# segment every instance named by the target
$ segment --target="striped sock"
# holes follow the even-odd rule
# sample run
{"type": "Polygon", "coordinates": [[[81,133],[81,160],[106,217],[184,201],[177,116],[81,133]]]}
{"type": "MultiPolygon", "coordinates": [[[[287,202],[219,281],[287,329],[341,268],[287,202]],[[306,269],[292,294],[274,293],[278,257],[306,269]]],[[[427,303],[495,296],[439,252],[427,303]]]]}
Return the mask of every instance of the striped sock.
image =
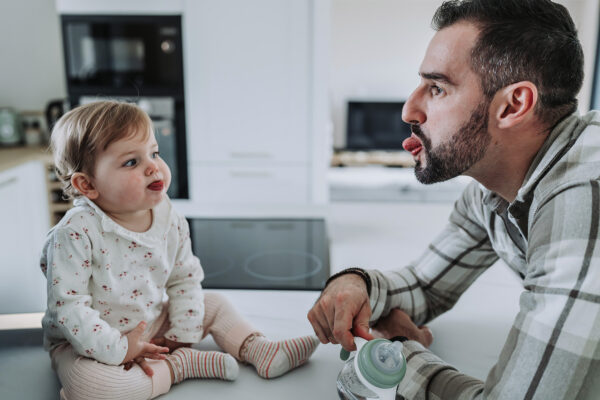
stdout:
{"type": "Polygon", "coordinates": [[[236,359],[229,354],[212,351],[201,351],[187,347],[182,347],[177,349],[171,354],[167,356],[167,360],[171,366],[174,374],[174,383],[178,383],[186,379],[193,378],[218,378],[226,380],[234,380],[238,377],[239,368],[236,359]]]}
{"type": "Polygon", "coordinates": [[[310,335],[297,338],[279,341],[270,341],[262,336],[256,336],[250,337],[241,352],[242,359],[254,365],[259,376],[269,379],[277,377],[306,362],[315,350],[319,343],[319,339],[314,336],[310,335]]]}

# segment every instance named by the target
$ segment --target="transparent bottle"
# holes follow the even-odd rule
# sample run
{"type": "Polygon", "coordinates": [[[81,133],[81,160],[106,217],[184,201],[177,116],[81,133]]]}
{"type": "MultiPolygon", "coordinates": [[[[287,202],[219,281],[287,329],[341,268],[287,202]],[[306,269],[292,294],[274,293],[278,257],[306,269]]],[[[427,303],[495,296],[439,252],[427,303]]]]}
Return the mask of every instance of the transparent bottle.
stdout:
{"type": "Polygon", "coordinates": [[[403,344],[398,341],[392,342],[386,339],[376,339],[369,341],[355,336],[356,351],[351,353],[342,349],[340,356],[345,363],[337,378],[337,391],[341,400],[394,400],[396,395],[397,387],[404,376],[406,371],[406,361],[402,353],[403,344]]]}

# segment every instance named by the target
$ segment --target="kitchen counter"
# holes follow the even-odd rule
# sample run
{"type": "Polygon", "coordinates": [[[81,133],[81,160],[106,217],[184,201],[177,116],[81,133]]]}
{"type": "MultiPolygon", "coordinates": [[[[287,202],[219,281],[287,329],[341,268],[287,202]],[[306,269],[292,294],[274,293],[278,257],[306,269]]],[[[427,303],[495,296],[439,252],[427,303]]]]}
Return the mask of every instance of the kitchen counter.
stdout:
{"type": "Polygon", "coordinates": [[[35,161],[52,162],[52,155],[46,146],[33,146],[29,147],[0,147],[0,172],[30,161],[35,161]]]}
{"type": "MultiPolygon", "coordinates": [[[[331,242],[331,255],[332,273],[349,266],[386,269],[402,266],[419,255],[433,235],[443,226],[452,207],[451,203],[430,204],[412,203],[333,203],[327,210],[328,229],[331,242]]],[[[433,351],[460,370],[480,379],[484,379],[497,358],[518,309],[518,297],[522,287],[505,265],[498,263],[484,273],[461,298],[454,309],[434,320],[430,325],[434,335],[433,351]]],[[[274,380],[265,380],[257,376],[251,366],[241,366],[239,379],[234,382],[211,380],[191,380],[175,386],[163,399],[336,399],[335,379],[343,363],[338,358],[340,345],[320,345],[308,364],[274,380]]],[[[313,333],[305,315],[319,295],[317,291],[262,291],[218,290],[231,300],[239,311],[268,336],[275,339],[313,333]]],[[[32,398],[57,399],[58,383],[50,366],[49,358],[39,346],[2,346],[0,350],[0,359],[7,365],[13,365],[9,373],[0,373],[0,391],[3,399],[32,398]],[[27,370],[27,380],[20,379],[27,370]]],[[[198,346],[202,349],[217,349],[212,339],[207,338],[198,346]]],[[[8,323],[0,319],[0,330],[8,323]]],[[[24,338],[21,331],[13,331],[24,338]]]]}

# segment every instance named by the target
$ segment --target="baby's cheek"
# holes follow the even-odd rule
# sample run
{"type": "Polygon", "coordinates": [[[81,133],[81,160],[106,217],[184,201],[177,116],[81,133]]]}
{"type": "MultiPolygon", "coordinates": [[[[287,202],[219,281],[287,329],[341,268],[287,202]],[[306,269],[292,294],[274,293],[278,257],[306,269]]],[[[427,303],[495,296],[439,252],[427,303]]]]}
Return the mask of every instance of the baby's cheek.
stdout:
{"type": "Polygon", "coordinates": [[[163,160],[161,169],[162,169],[163,180],[165,184],[165,188],[168,188],[170,184],[171,180],[171,173],[170,169],[167,164],[166,164],[163,160]]]}
{"type": "Polygon", "coordinates": [[[130,177],[125,181],[124,196],[132,198],[137,196],[144,191],[146,185],[146,181],[144,179],[136,177],[130,177]]]}

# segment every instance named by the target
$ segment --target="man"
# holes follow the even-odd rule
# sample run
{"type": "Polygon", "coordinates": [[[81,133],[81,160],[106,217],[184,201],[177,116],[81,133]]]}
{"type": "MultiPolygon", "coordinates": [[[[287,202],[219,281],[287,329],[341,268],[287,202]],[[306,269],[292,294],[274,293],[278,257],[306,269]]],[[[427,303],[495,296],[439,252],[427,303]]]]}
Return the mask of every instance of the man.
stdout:
{"type": "Polygon", "coordinates": [[[369,324],[382,336],[406,336],[404,350],[408,363],[407,374],[397,390],[405,399],[600,399],[600,235],[600,114],[592,112],[581,117],[575,113],[583,75],[583,57],[575,26],[565,7],[547,0],[456,0],[442,3],[432,20],[436,31],[420,67],[421,82],[404,105],[403,119],[412,125],[412,135],[403,145],[416,158],[415,176],[425,184],[446,180],[461,174],[475,178],[458,200],[445,229],[414,264],[396,271],[384,272],[351,268],[333,276],[307,316],[322,343],[340,343],[348,350],[354,350],[353,335],[370,339],[369,324]],[[469,285],[499,258],[523,279],[524,290],[520,298],[520,309],[498,360],[485,382],[463,375],[426,349],[432,339],[430,331],[419,327],[452,307],[469,285]]]}

